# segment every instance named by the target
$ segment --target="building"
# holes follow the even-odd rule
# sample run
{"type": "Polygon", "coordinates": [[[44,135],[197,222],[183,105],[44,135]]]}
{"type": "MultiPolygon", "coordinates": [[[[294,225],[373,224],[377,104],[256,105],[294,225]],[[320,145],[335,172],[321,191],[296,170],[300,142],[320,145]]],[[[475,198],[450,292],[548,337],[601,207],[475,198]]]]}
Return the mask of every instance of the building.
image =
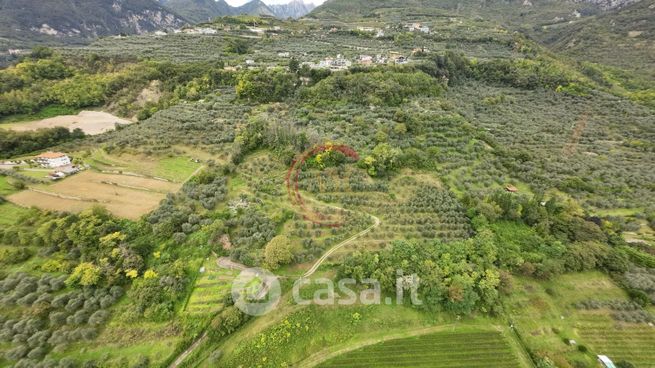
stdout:
{"type": "Polygon", "coordinates": [[[335,71],[348,69],[352,64],[352,62],[341,55],[337,55],[337,57],[335,58],[328,57],[321,61],[317,64],[309,65],[313,68],[326,69],[334,70],[335,71]]]}
{"type": "Polygon", "coordinates": [[[597,356],[598,360],[599,364],[600,363],[602,367],[607,368],[616,368],[615,364],[606,356],[604,355],[599,355],[597,356]]]}
{"type": "Polygon", "coordinates": [[[360,55],[358,61],[360,65],[369,66],[373,64],[373,57],[369,55],[360,55]]]}
{"type": "Polygon", "coordinates": [[[290,57],[290,53],[288,52],[280,52],[276,55],[278,55],[278,57],[284,58],[288,58],[290,57]]]}
{"type": "Polygon", "coordinates": [[[401,55],[394,58],[394,63],[397,64],[406,64],[408,61],[408,59],[404,56],[401,55]]]}
{"type": "Polygon", "coordinates": [[[408,28],[409,31],[412,32],[417,30],[421,28],[421,23],[413,23],[405,25],[405,28],[408,28]]]}
{"type": "Polygon", "coordinates": [[[65,154],[60,152],[46,152],[35,157],[34,161],[43,166],[50,168],[54,168],[71,165],[71,161],[69,157],[65,154]]]}

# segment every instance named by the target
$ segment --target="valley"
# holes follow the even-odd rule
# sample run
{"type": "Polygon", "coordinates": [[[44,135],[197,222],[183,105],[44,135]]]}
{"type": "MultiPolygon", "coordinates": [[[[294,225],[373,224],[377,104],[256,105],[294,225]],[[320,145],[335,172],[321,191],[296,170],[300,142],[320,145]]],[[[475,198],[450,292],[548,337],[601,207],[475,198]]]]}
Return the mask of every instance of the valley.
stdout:
{"type": "MultiPolygon", "coordinates": [[[[424,0],[329,0],[315,9],[252,2],[239,7],[211,0],[125,1],[124,10],[139,5],[172,13],[149,26],[137,21],[139,31],[111,28],[74,42],[55,42],[25,35],[22,52],[0,72],[0,367],[477,367],[598,368],[606,357],[616,367],[655,368],[655,155],[655,101],[652,0],[617,2],[459,2],[424,0]]],[[[0,1],[0,16],[15,8],[0,1]]],[[[91,28],[95,19],[79,13],[91,28]]],[[[0,17],[0,31],[10,30],[0,17]]]]}

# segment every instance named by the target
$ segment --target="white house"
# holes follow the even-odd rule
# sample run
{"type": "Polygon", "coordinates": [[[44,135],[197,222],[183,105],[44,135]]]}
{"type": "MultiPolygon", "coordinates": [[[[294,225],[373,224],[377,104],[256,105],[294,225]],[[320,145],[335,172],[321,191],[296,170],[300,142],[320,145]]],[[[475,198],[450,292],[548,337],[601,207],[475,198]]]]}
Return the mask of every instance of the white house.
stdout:
{"type": "Polygon", "coordinates": [[[71,165],[71,161],[69,157],[65,154],[60,152],[46,152],[37,156],[36,156],[34,161],[45,167],[54,168],[64,166],[71,165]]]}

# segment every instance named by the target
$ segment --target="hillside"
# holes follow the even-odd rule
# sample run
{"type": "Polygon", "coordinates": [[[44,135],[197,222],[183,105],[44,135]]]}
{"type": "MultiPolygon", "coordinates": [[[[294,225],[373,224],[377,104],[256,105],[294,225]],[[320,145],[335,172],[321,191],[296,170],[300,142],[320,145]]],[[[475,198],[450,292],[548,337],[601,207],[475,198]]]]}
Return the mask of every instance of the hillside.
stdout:
{"type": "Polygon", "coordinates": [[[1,0],[0,5],[0,37],[22,41],[79,42],[83,40],[101,36],[121,34],[138,34],[160,29],[180,27],[186,23],[182,18],[152,0],[118,0],[111,2],[100,0],[50,0],[45,2],[38,0],[1,0]]]}
{"type": "Polygon", "coordinates": [[[452,0],[353,0],[329,0],[311,12],[310,16],[319,19],[331,19],[338,20],[364,18],[374,19],[399,18],[417,16],[425,14],[441,14],[446,13],[453,16],[461,16],[482,19],[492,19],[502,24],[529,29],[537,25],[563,22],[598,13],[606,9],[621,8],[634,0],[622,0],[610,1],[598,0],[576,1],[561,0],[547,1],[515,0],[502,1],[452,0]]]}
{"type": "Polygon", "coordinates": [[[214,0],[161,0],[162,4],[191,22],[196,23],[205,22],[219,16],[232,15],[234,9],[223,0],[216,1],[214,0]]]}
{"type": "Polygon", "coordinates": [[[246,15],[269,16],[276,16],[272,9],[268,7],[265,3],[260,0],[253,0],[241,6],[234,8],[233,14],[238,15],[246,15]]]}
{"type": "Polygon", "coordinates": [[[655,0],[644,0],[615,11],[593,17],[589,17],[573,23],[563,23],[541,28],[532,33],[540,41],[555,51],[560,52],[580,60],[604,64],[614,67],[625,69],[636,73],[640,76],[655,82],[655,71],[652,67],[652,62],[655,58],[655,0]]]}

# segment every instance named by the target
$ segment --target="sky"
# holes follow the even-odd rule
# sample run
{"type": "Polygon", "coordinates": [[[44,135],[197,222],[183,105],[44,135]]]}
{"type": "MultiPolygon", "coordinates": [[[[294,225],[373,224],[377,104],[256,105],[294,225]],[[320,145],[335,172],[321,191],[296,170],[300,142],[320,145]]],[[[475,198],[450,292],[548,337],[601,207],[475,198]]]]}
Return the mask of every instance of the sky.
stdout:
{"type": "MultiPolygon", "coordinates": [[[[232,6],[240,6],[252,0],[226,0],[226,2],[232,6]]],[[[287,3],[291,1],[292,0],[263,0],[264,3],[269,4],[274,4],[287,3]]],[[[322,3],[326,0],[304,0],[307,2],[312,2],[317,5],[323,4],[322,3]]]]}

